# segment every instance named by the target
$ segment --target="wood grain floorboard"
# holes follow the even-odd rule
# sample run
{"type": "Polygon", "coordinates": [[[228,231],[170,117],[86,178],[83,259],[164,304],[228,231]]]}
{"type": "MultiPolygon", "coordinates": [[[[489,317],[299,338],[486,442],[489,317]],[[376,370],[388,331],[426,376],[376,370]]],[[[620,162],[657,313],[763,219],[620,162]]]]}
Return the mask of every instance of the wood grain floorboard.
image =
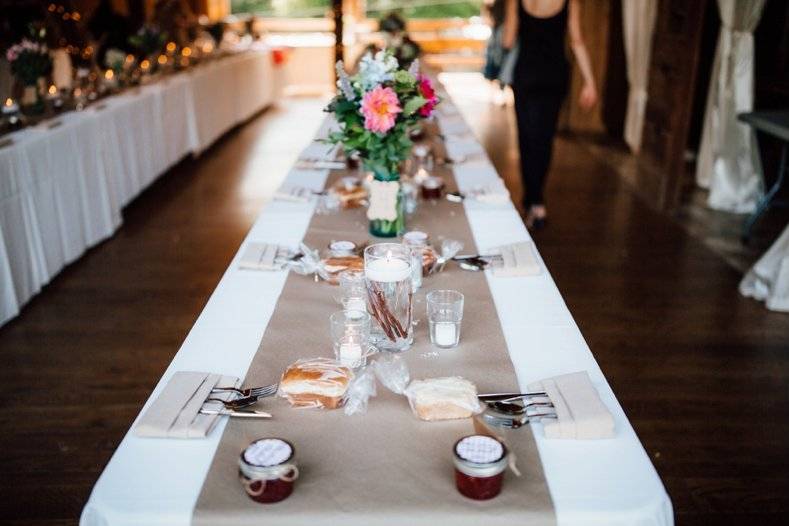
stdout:
{"type": "MultiPolygon", "coordinates": [[[[669,219],[641,202],[599,156],[593,156],[577,138],[559,137],[546,196],[551,213],[549,226],[534,237],[573,315],[667,487],[680,525],[789,524],[789,319],[737,294],[740,274],[669,219]]],[[[197,160],[184,160],[124,210],[124,225],[115,235],[66,269],[14,320],[0,329],[0,459],[4,477],[0,484],[0,524],[57,526],[76,523],[93,484],[199,314],[258,213],[320,118],[320,101],[297,100],[260,116],[231,133],[197,160]],[[46,397],[28,389],[39,382],[48,386],[46,397]]],[[[456,98],[517,200],[520,193],[513,123],[507,112],[479,97],[456,98]]]]}

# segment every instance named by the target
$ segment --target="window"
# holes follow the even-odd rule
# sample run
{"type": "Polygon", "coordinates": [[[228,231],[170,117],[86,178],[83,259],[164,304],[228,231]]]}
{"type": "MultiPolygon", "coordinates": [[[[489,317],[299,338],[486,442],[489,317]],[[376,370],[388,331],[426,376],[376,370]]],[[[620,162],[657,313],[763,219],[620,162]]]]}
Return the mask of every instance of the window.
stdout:
{"type": "Polygon", "coordinates": [[[407,19],[412,18],[449,18],[454,17],[467,18],[480,15],[482,0],[367,0],[366,5],[367,17],[372,18],[379,18],[390,11],[396,11],[407,19]]]}
{"type": "Polygon", "coordinates": [[[309,18],[321,18],[326,16],[327,12],[331,10],[331,0],[231,0],[231,11],[233,14],[242,13],[250,13],[266,17],[309,18]]]}

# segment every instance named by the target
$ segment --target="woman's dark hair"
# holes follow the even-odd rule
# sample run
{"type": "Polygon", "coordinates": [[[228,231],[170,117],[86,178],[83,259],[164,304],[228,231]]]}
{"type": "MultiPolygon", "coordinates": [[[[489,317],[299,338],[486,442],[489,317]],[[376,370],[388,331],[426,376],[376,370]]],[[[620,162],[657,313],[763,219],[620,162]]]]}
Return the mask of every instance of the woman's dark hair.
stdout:
{"type": "Polygon", "coordinates": [[[379,20],[379,30],[384,32],[393,34],[405,31],[406,27],[406,21],[402,16],[395,12],[390,12],[379,20]]]}

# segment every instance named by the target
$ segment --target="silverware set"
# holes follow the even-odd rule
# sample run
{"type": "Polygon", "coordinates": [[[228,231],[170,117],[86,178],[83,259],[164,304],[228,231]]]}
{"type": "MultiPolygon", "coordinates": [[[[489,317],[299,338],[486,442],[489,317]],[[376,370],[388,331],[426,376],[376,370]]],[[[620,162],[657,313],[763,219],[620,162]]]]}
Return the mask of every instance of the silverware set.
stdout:
{"type": "Polygon", "coordinates": [[[487,406],[482,415],[483,420],[490,425],[510,429],[517,429],[533,420],[538,420],[544,417],[556,418],[557,414],[553,405],[545,392],[532,392],[528,393],[496,393],[482,394],[477,397],[487,406]]]}
{"type": "Polygon", "coordinates": [[[271,414],[261,411],[242,411],[242,409],[257,403],[260,399],[274,395],[278,389],[278,383],[268,385],[244,389],[233,387],[216,387],[211,390],[211,394],[218,395],[224,393],[233,393],[238,397],[228,400],[215,397],[210,397],[205,400],[208,402],[217,402],[223,404],[223,409],[201,409],[200,414],[224,415],[234,417],[259,418],[271,418],[271,414]]]}
{"type": "Polygon", "coordinates": [[[491,254],[487,255],[481,254],[476,254],[474,255],[460,255],[452,258],[463,270],[474,271],[481,271],[491,265],[499,264],[499,265],[503,263],[503,257],[498,254],[491,254]]]}

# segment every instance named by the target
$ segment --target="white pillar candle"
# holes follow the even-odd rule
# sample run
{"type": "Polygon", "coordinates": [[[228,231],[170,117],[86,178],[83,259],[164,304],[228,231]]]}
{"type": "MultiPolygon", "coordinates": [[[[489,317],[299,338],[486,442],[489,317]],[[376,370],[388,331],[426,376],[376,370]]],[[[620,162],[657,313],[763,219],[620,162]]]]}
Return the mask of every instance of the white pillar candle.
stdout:
{"type": "Polygon", "coordinates": [[[457,325],[453,322],[437,322],[435,325],[435,344],[444,347],[450,347],[455,345],[457,333],[457,325]]]}
{"type": "Polygon", "coordinates": [[[399,282],[410,278],[411,270],[409,262],[396,258],[383,258],[373,260],[368,262],[365,268],[365,277],[371,281],[384,282],[399,282]]]}
{"type": "Polygon", "coordinates": [[[59,89],[63,89],[67,90],[72,88],[73,69],[70,56],[66,50],[62,48],[51,51],[52,65],[52,78],[55,86],[59,89]]]}

